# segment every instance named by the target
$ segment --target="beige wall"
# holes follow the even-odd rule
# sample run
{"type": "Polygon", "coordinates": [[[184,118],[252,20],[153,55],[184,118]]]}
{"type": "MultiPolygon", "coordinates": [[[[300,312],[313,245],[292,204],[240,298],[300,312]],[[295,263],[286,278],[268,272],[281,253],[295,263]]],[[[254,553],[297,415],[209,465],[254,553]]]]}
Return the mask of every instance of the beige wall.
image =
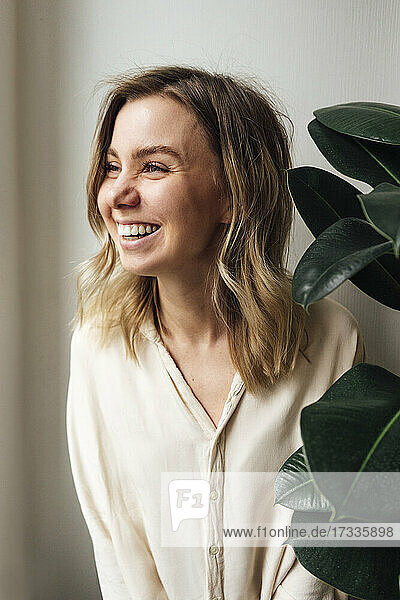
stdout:
{"type": "Polygon", "coordinates": [[[15,600],[28,598],[29,588],[26,568],[27,558],[24,537],[24,522],[26,511],[25,499],[28,492],[24,477],[25,450],[23,442],[24,418],[22,353],[21,270],[22,253],[18,241],[18,225],[22,216],[18,184],[17,95],[16,81],[17,71],[16,25],[17,21],[16,9],[13,1],[3,1],[1,7],[0,32],[0,85],[2,90],[0,108],[0,152],[2,173],[0,179],[1,212],[0,225],[0,338],[2,342],[0,365],[0,472],[0,599],[15,600]]]}
{"type": "MultiPolygon", "coordinates": [[[[400,6],[397,0],[173,0],[148,3],[126,0],[113,3],[103,0],[56,2],[41,0],[3,0],[0,38],[2,98],[2,164],[1,275],[2,403],[0,464],[4,483],[0,500],[0,600],[91,600],[99,597],[90,541],[76,498],[69,467],[65,433],[65,398],[68,375],[69,335],[67,324],[74,310],[74,282],[69,275],[75,265],[95,251],[97,244],[86,223],[84,189],[90,141],[94,127],[99,97],[91,94],[99,79],[137,65],[181,63],[258,76],[271,86],[281,99],[296,126],[295,162],[331,169],[310,139],[305,128],[315,108],[348,101],[376,101],[399,104],[400,6]]],[[[365,337],[369,360],[400,374],[400,328],[398,314],[376,303],[348,282],[332,295],[355,313],[365,337]]],[[[299,217],[294,227],[290,265],[292,269],[313,238],[299,217]]]]}

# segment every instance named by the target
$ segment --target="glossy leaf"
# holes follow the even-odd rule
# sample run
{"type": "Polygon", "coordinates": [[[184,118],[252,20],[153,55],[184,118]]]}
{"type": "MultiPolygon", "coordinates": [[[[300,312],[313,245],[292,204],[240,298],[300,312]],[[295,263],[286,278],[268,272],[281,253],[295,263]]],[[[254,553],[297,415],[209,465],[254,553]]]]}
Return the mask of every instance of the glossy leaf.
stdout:
{"type": "Polygon", "coordinates": [[[388,477],[380,476],[385,472],[400,472],[400,377],[381,367],[365,363],[360,363],[348,371],[333,384],[318,401],[302,409],[300,424],[306,459],[318,487],[335,509],[334,520],[350,516],[357,519],[383,522],[400,521],[400,476],[388,477]],[[337,485],[337,479],[331,477],[330,472],[341,472],[346,485],[337,485]],[[362,473],[379,473],[377,478],[359,477],[362,473]]]}
{"type": "Polygon", "coordinates": [[[309,133],[318,148],[331,165],[342,174],[357,180],[365,182],[374,187],[383,182],[387,182],[400,185],[400,147],[356,138],[339,133],[325,126],[316,119],[307,124],[309,133]]]}
{"type": "MultiPolygon", "coordinates": [[[[365,600],[400,600],[398,579],[399,567],[399,547],[318,547],[298,546],[293,544],[293,538],[289,538],[288,543],[292,542],[296,556],[302,565],[316,577],[336,588],[356,598],[361,598],[365,600]]],[[[291,523],[292,527],[300,526],[302,522],[311,522],[309,514],[294,512],[291,523]]],[[[323,522],[319,514],[315,521],[323,522]]]]}
{"type": "MultiPolygon", "coordinates": [[[[346,218],[335,223],[323,232],[309,247],[300,260],[293,274],[292,289],[292,294],[295,301],[305,307],[306,311],[309,305],[329,294],[342,284],[346,279],[350,278],[379,256],[392,250],[392,244],[375,231],[367,222],[356,218],[346,218]]],[[[395,298],[396,305],[400,305],[400,285],[395,298]]]]}
{"type": "MultiPolygon", "coordinates": [[[[304,538],[289,537],[285,542],[292,545],[298,559],[303,566],[315,576],[330,585],[356,598],[372,599],[379,598],[397,598],[398,588],[398,576],[400,564],[400,552],[398,547],[341,547],[340,543],[336,546],[313,546],[311,542],[305,543],[304,538]]],[[[343,521],[338,523],[328,521],[330,514],[325,511],[309,511],[310,503],[305,502],[307,512],[296,507],[304,506],[302,489],[298,491],[299,499],[297,503],[291,480],[285,477],[276,483],[282,499],[279,503],[294,510],[291,521],[292,533],[304,523],[327,523],[327,526],[344,525],[343,521]],[[290,492],[285,499],[285,489],[290,492]],[[290,502],[285,501],[290,495],[290,502]]],[[[306,477],[310,479],[307,460],[303,452],[303,448],[299,448],[285,463],[281,468],[287,472],[293,470],[303,471],[306,477]]],[[[317,491],[309,489],[311,496],[318,495],[317,491]]]]}
{"type": "Polygon", "coordinates": [[[328,227],[340,219],[347,217],[355,217],[361,219],[366,219],[357,196],[362,191],[340,177],[325,170],[308,166],[303,166],[287,170],[287,178],[289,190],[296,207],[305,223],[316,238],[328,227]]]}
{"type": "Polygon", "coordinates": [[[400,246],[400,187],[387,183],[382,183],[376,187],[373,191],[368,194],[358,194],[365,217],[380,234],[393,242],[396,257],[398,258],[400,246]]]}
{"type": "MultiPolygon", "coordinates": [[[[287,170],[288,186],[297,209],[312,234],[317,237],[327,228],[341,218],[353,216],[362,219],[366,218],[357,196],[361,192],[357,188],[336,175],[321,169],[306,166],[287,170]]],[[[376,258],[363,269],[351,277],[350,281],[362,291],[379,302],[394,309],[400,310],[400,261],[392,254],[384,254],[376,258]]]]}
{"type": "Polygon", "coordinates": [[[294,510],[305,511],[326,511],[332,514],[332,507],[325,497],[318,491],[314,484],[313,479],[307,465],[304,453],[303,448],[299,448],[284,464],[277,475],[275,482],[275,504],[279,504],[294,510]]]}
{"type": "MultiPolygon", "coordinates": [[[[286,472],[278,487],[284,505],[295,510],[291,522],[292,530],[301,524],[315,522],[343,526],[343,520],[339,520],[340,510],[332,516],[326,511],[309,511],[315,491],[310,491],[311,501],[304,500],[302,488],[297,506],[306,507],[307,511],[296,509],[295,492],[291,479],[286,476],[288,472],[297,470],[305,472],[305,477],[310,480],[312,471],[319,488],[334,506],[343,501],[343,497],[337,498],[337,487],[329,488],[329,473],[322,481],[319,475],[325,471],[334,472],[343,471],[352,475],[349,486],[355,481],[354,473],[359,467],[371,473],[400,470],[399,440],[400,436],[399,422],[400,402],[399,398],[400,378],[379,366],[360,363],[348,371],[316,402],[303,409],[301,416],[301,428],[304,446],[295,452],[282,468],[286,472]],[[284,484],[290,493],[285,496],[284,484]],[[289,497],[289,505],[284,502],[289,497]]],[[[400,564],[400,552],[398,547],[344,547],[340,545],[319,547],[292,537],[286,541],[293,545],[296,556],[304,567],[315,576],[332,586],[357,598],[374,599],[398,598],[398,576],[400,564]]],[[[357,480],[353,490],[360,492],[361,498],[354,497],[357,506],[363,506],[370,499],[375,506],[380,506],[371,490],[357,489],[357,480]]],[[[392,487],[392,509],[399,511],[399,492],[392,487]]],[[[362,509],[357,516],[362,520],[362,509]]],[[[384,509],[379,516],[386,517],[384,509]]]]}
{"type": "Polygon", "coordinates": [[[327,127],[343,134],[390,144],[400,144],[400,106],[373,102],[352,102],[316,109],[313,113],[320,122],[327,127]]]}

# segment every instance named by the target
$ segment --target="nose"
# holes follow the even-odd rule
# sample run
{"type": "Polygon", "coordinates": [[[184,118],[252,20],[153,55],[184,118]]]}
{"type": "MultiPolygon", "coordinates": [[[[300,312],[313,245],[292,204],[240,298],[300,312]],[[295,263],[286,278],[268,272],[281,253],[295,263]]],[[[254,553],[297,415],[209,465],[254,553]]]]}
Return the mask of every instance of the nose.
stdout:
{"type": "Polygon", "coordinates": [[[116,209],[125,206],[136,206],[140,201],[140,197],[137,189],[131,184],[125,184],[113,189],[111,197],[111,201],[112,207],[116,209]]]}

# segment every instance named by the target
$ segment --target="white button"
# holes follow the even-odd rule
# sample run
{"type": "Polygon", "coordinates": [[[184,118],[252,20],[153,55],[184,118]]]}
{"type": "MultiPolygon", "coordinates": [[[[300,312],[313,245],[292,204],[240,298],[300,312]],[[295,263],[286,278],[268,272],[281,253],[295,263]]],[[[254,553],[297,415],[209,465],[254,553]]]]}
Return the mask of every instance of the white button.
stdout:
{"type": "Polygon", "coordinates": [[[212,600],[221,600],[221,597],[217,596],[219,597],[216,596],[215,597],[214,596],[212,600]]]}
{"type": "Polygon", "coordinates": [[[218,498],[218,494],[219,495],[217,490],[212,490],[210,493],[210,497],[212,500],[216,500],[218,498]]]}
{"type": "Polygon", "coordinates": [[[219,549],[218,546],[212,545],[209,549],[209,553],[212,555],[217,555],[219,553],[219,549]]]}

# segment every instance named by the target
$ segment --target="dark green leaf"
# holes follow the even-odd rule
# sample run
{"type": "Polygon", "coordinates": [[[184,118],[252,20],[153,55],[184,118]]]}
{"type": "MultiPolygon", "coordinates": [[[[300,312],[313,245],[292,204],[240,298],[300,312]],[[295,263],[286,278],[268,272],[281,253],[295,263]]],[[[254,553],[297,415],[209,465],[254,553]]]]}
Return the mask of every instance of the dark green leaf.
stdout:
{"type": "MultiPolygon", "coordinates": [[[[312,234],[317,237],[327,228],[341,218],[352,216],[361,219],[366,218],[357,197],[359,190],[339,177],[324,170],[307,166],[291,169],[287,171],[289,189],[296,207],[312,234]]],[[[394,309],[400,310],[400,261],[391,254],[385,254],[378,257],[359,272],[351,277],[350,281],[362,291],[384,305],[394,309]]]]}
{"type": "Polygon", "coordinates": [[[386,237],[394,243],[396,257],[398,257],[400,245],[400,187],[387,183],[381,183],[373,191],[368,194],[358,194],[357,196],[360,200],[366,217],[381,235],[386,237]]]}
{"type": "Polygon", "coordinates": [[[320,123],[338,132],[352,136],[385,143],[394,144],[400,144],[400,106],[381,103],[369,102],[351,102],[318,109],[313,112],[320,123]]]}
{"type": "Polygon", "coordinates": [[[308,228],[316,238],[328,227],[340,219],[347,217],[365,218],[357,196],[361,191],[340,177],[322,169],[308,166],[304,166],[287,170],[288,185],[291,195],[296,207],[308,228]]]}
{"type": "Polygon", "coordinates": [[[325,126],[316,119],[308,124],[308,130],[314,142],[330,164],[342,174],[357,180],[365,182],[374,187],[383,182],[387,182],[400,185],[400,147],[351,137],[335,131],[325,126]]]}
{"type": "Polygon", "coordinates": [[[302,409],[300,424],[306,459],[318,487],[335,509],[335,520],[349,516],[378,522],[400,521],[400,505],[398,499],[400,495],[400,476],[386,478],[383,473],[400,472],[400,377],[381,367],[365,363],[360,363],[348,371],[333,384],[318,401],[302,409]],[[342,484],[338,485],[337,478],[331,476],[332,472],[343,473],[342,484]],[[365,473],[378,473],[380,477],[361,477],[365,473]]]}
{"type": "MultiPolygon", "coordinates": [[[[399,585],[398,581],[399,565],[399,547],[318,547],[298,546],[293,544],[301,541],[297,539],[291,541],[297,558],[306,569],[315,576],[333,587],[353,596],[367,600],[399,600],[399,585]]],[[[294,512],[290,526],[299,528],[302,522],[311,522],[309,513],[302,513],[294,512]]],[[[320,515],[315,521],[323,522],[320,515]]]]}
{"type": "MultiPolygon", "coordinates": [[[[379,256],[392,249],[392,244],[375,231],[367,222],[356,218],[346,218],[335,223],[323,232],[310,246],[300,260],[293,275],[292,292],[294,300],[307,309],[309,305],[326,296],[338,287],[346,280],[361,270],[379,256]]],[[[398,306],[400,302],[400,286],[398,286],[395,302],[398,306]]]]}
{"type": "Polygon", "coordinates": [[[332,514],[332,507],[323,495],[319,492],[315,486],[311,475],[308,469],[302,447],[300,448],[287,460],[281,468],[275,480],[275,504],[279,504],[294,510],[305,511],[327,511],[332,514]]]}

